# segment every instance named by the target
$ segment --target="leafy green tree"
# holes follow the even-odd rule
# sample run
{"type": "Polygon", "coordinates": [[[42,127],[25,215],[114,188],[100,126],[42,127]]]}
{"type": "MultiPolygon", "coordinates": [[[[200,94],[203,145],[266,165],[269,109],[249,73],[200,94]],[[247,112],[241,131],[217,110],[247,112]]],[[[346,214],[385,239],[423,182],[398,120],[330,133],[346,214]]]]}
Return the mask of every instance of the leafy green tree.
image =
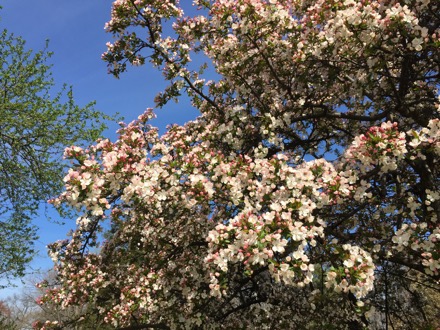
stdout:
{"type": "Polygon", "coordinates": [[[59,193],[62,187],[62,180],[65,163],[61,159],[64,148],[73,144],[94,140],[98,137],[105,127],[102,121],[111,118],[93,109],[93,102],[82,108],[74,103],[72,89],[66,86],[54,96],[50,95],[55,84],[51,74],[51,65],[46,64],[52,54],[45,49],[35,52],[26,49],[23,39],[3,30],[0,34],[0,277],[7,279],[24,274],[26,264],[31,260],[34,253],[33,241],[37,238],[36,227],[31,224],[31,220],[36,214],[42,203],[59,193]]]}

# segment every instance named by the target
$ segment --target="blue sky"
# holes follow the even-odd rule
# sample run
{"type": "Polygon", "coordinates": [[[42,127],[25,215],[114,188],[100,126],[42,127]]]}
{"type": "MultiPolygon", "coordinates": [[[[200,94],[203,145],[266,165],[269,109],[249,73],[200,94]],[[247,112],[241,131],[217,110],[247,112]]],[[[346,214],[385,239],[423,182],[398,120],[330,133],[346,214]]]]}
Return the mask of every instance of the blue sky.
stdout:
{"type": "MultiPolygon", "coordinates": [[[[27,49],[40,50],[45,46],[45,39],[49,39],[49,50],[55,52],[50,62],[53,66],[52,71],[56,86],[53,91],[54,96],[64,83],[73,86],[74,97],[78,105],[85,105],[92,101],[96,101],[96,109],[112,115],[118,111],[125,119],[125,123],[133,120],[148,107],[154,107],[154,97],[165,85],[160,72],[152,69],[148,66],[132,68],[119,79],[107,74],[106,63],[101,60],[101,55],[106,49],[105,42],[112,41],[112,36],[104,31],[104,23],[109,20],[112,0],[79,0],[71,1],[49,0],[5,0],[0,2],[3,8],[0,12],[0,29],[6,29],[25,40],[27,49]]],[[[36,245],[40,253],[31,265],[30,270],[49,269],[52,263],[45,253],[45,247],[48,243],[65,238],[69,227],[74,224],[74,218],[64,227],[48,222],[43,215],[34,221],[38,225],[40,238],[36,245]]],[[[166,125],[174,123],[181,124],[195,117],[198,113],[187,104],[178,103],[157,111],[158,118],[152,123],[163,132],[166,125]]],[[[116,136],[114,132],[119,126],[115,123],[110,123],[109,128],[103,135],[114,140],[116,136]]],[[[0,299],[20,290],[19,288],[0,291],[0,299]]]]}

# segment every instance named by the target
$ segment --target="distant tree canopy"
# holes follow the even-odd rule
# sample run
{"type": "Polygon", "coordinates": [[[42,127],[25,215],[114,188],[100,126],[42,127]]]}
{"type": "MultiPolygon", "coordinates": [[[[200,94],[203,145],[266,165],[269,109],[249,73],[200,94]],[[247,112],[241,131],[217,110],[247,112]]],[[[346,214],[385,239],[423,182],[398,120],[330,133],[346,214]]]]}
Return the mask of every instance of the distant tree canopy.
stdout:
{"type": "Polygon", "coordinates": [[[51,74],[51,67],[47,62],[52,54],[45,49],[37,52],[26,50],[24,40],[11,34],[6,29],[0,33],[0,278],[5,279],[24,274],[26,264],[30,261],[34,253],[33,242],[36,238],[36,228],[31,223],[31,218],[35,216],[40,204],[59,193],[62,187],[63,169],[65,165],[62,158],[64,147],[96,139],[105,127],[102,120],[110,118],[93,109],[93,103],[81,108],[75,104],[71,88],[65,86],[61,92],[51,96],[54,84],[51,74]]]}

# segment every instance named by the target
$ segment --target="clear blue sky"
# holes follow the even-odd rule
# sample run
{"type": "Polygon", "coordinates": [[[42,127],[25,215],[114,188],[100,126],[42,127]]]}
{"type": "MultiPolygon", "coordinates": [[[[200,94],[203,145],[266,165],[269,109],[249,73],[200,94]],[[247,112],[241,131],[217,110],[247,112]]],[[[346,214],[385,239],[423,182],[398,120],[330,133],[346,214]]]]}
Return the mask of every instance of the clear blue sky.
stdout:
{"type": "MultiPolygon", "coordinates": [[[[128,123],[149,107],[154,107],[153,98],[165,85],[160,72],[153,70],[148,66],[132,68],[118,80],[107,73],[106,63],[101,60],[101,55],[106,49],[105,43],[112,40],[112,36],[104,32],[104,23],[109,20],[112,0],[79,0],[71,1],[49,0],[5,0],[0,3],[3,8],[0,12],[0,29],[5,28],[26,40],[27,49],[40,50],[45,46],[45,39],[49,39],[49,50],[55,52],[51,60],[53,77],[57,86],[54,90],[54,95],[64,83],[73,86],[74,98],[79,105],[84,105],[92,101],[97,101],[96,108],[108,114],[120,113],[128,123]]],[[[42,216],[34,220],[39,228],[40,239],[36,246],[40,252],[29,269],[50,269],[51,262],[45,251],[45,245],[59,239],[64,239],[69,227],[75,222],[73,218],[65,228],[49,222],[42,216]]],[[[187,104],[179,103],[157,111],[158,118],[152,123],[164,131],[166,125],[173,123],[181,124],[197,115],[196,111],[187,104]]],[[[114,122],[103,135],[114,140],[116,136],[114,132],[118,126],[114,122]]],[[[0,299],[11,294],[20,289],[7,289],[0,292],[0,299]]]]}

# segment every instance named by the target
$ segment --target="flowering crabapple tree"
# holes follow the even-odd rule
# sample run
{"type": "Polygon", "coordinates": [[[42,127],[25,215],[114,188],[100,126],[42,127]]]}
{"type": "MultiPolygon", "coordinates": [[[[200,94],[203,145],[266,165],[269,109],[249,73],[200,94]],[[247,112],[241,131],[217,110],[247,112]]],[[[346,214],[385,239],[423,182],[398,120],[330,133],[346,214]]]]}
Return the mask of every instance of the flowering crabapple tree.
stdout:
{"type": "Polygon", "coordinates": [[[415,304],[413,281],[438,291],[439,271],[439,210],[440,102],[439,98],[440,34],[439,2],[434,0],[315,0],[194,0],[191,8],[182,7],[177,0],[116,0],[106,29],[115,37],[103,57],[116,77],[130,66],[150,63],[161,71],[170,85],[155,98],[158,108],[186,94],[201,116],[181,126],[171,125],[162,136],[148,123],[155,115],[151,108],[130,124],[122,124],[117,142],[102,139],[87,149],[71,146],[64,155],[74,163],[65,178],[65,192],[52,201],[55,205],[68,205],[83,212],[69,238],[52,244],[50,250],[58,276],[58,285],[48,287],[40,303],[68,309],[77,306],[91,306],[83,316],[59,321],[41,320],[34,326],[39,329],[64,329],[93,315],[115,329],[233,329],[372,328],[379,322],[413,329],[422,325],[436,327],[438,313],[425,298],[415,304]]]}

